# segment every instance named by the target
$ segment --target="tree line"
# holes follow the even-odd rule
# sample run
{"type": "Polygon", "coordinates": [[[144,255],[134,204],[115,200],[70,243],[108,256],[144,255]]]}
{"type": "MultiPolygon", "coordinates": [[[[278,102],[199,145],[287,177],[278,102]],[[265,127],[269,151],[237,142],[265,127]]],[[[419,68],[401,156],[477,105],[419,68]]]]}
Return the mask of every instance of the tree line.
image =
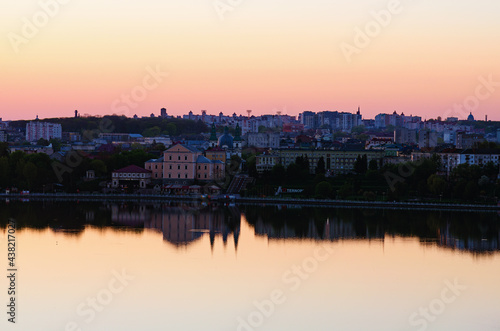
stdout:
{"type": "MultiPolygon", "coordinates": [[[[208,132],[208,128],[206,124],[201,121],[196,121],[177,118],[161,118],[157,117],[139,118],[135,119],[124,116],[110,115],[101,117],[94,116],[88,117],[58,118],[51,118],[40,120],[42,122],[47,122],[60,124],[65,132],[77,132],[83,134],[87,131],[100,130],[102,125],[102,121],[106,120],[106,127],[116,133],[136,133],[148,137],[163,135],[168,135],[172,136],[183,135],[196,134],[208,132]]],[[[24,130],[29,121],[23,120],[18,121],[13,121],[9,124],[14,128],[24,130]]]]}
{"type": "Polygon", "coordinates": [[[325,177],[325,171],[324,160],[319,159],[314,174],[311,174],[307,157],[298,157],[295,162],[286,167],[280,164],[275,165],[272,169],[261,174],[257,172],[251,158],[247,161],[249,168],[249,174],[255,176],[257,180],[254,186],[249,188],[247,194],[255,196],[274,195],[278,186],[284,186],[292,188],[304,188],[303,192],[294,196],[308,198],[313,197],[339,199],[403,201],[411,200],[451,202],[470,202],[497,203],[500,192],[499,167],[490,162],[481,166],[477,165],[461,164],[446,174],[441,171],[441,161],[437,155],[419,162],[409,162],[401,164],[387,164],[381,167],[375,159],[367,163],[366,155],[360,155],[354,165],[354,171],[350,174],[325,177]]]}
{"type": "Polygon", "coordinates": [[[38,192],[49,192],[60,191],[65,192],[88,191],[99,191],[102,187],[102,183],[110,180],[112,171],[131,165],[144,166],[145,161],[158,157],[160,151],[154,146],[148,150],[139,149],[128,151],[118,151],[114,153],[80,154],[82,160],[76,165],[63,173],[61,180],[59,179],[54,168],[55,160],[43,153],[29,154],[19,151],[9,153],[7,143],[0,143],[0,190],[8,189],[27,190],[38,192]],[[87,170],[94,170],[96,179],[90,181],[85,178],[87,170]]]}

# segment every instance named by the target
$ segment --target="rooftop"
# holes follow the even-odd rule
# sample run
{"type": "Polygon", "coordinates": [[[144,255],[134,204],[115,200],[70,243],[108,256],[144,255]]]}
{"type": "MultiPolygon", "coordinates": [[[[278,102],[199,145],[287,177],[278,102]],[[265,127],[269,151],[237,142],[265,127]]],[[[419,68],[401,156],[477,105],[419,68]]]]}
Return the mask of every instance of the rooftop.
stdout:
{"type": "Polygon", "coordinates": [[[145,169],[135,165],[129,165],[129,166],[113,171],[115,173],[151,173],[151,171],[145,169]]]}

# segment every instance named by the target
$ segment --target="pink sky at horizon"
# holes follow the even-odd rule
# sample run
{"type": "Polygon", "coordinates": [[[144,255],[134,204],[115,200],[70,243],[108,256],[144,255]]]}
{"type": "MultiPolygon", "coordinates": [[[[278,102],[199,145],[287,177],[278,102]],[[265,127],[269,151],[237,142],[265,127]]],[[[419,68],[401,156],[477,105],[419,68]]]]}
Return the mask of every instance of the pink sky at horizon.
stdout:
{"type": "MultiPolygon", "coordinates": [[[[295,116],[304,111],[356,111],[359,105],[364,118],[373,118],[379,113],[403,112],[428,118],[454,116],[464,119],[470,111],[447,111],[455,105],[476,100],[473,111],[476,119],[500,120],[500,43],[499,1],[485,0],[479,5],[471,1],[400,1],[401,12],[391,16],[390,22],[371,38],[369,46],[363,47],[347,61],[341,49],[342,42],[354,46],[355,29],[375,22],[371,13],[387,10],[389,1],[360,0],[354,3],[348,1],[300,0],[246,1],[226,12],[222,21],[210,0],[201,4],[196,0],[139,2],[130,0],[109,0],[104,4],[95,0],[67,2],[24,43],[14,45],[9,41],[13,33],[22,37],[23,19],[29,20],[43,12],[37,0],[8,4],[0,15],[2,20],[0,48],[1,78],[1,117],[6,120],[60,117],[71,117],[77,108],[81,114],[100,115],[119,114],[145,116],[158,113],[164,106],[172,116],[186,114],[191,110],[198,115],[203,108],[210,114],[245,114],[251,108],[253,115],[282,113],[295,116]],[[150,84],[144,99],[125,107],[120,98],[143,85],[145,78],[150,84]],[[148,68],[156,68],[168,74],[157,81],[150,80],[148,68]],[[480,101],[476,90],[482,85],[481,78],[493,80],[491,86],[481,88],[480,101]]],[[[54,4],[58,0],[45,0],[54,4]]]]}

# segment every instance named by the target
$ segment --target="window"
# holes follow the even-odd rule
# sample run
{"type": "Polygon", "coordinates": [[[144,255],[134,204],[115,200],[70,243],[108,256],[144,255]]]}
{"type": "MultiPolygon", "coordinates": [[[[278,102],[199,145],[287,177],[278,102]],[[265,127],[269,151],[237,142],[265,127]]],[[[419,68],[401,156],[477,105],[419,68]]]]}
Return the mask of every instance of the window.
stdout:
{"type": "Polygon", "coordinates": [[[172,156],[170,154],[169,159],[170,160],[172,160],[172,156]]]}
{"type": "Polygon", "coordinates": [[[178,165],[178,170],[180,170],[180,165],[178,165]]]}
{"type": "Polygon", "coordinates": [[[158,168],[156,164],[155,167],[156,170],[158,168]]]}
{"type": "Polygon", "coordinates": [[[186,161],[188,159],[186,155],[185,158],[186,161]]]}
{"type": "Polygon", "coordinates": [[[188,168],[187,164],[186,166],[185,164],[185,170],[189,169],[188,168]]]}
{"type": "Polygon", "coordinates": [[[172,165],[169,165],[169,169],[171,170],[172,169],[172,165]]]}
{"type": "Polygon", "coordinates": [[[178,178],[180,178],[180,174],[178,174],[178,178]]]}
{"type": "Polygon", "coordinates": [[[179,162],[181,158],[179,155],[178,158],[179,162]]]}
{"type": "Polygon", "coordinates": [[[207,170],[207,166],[205,165],[204,169],[207,170]]]}
{"type": "Polygon", "coordinates": [[[185,177],[186,178],[188,178],[188,174],[186,172],[185,177]]]}
{"type": "Polygon", "coordinates": [[[159,177],[158,176],[157,172],[156,174],[155,172],[155,178],[159,177]]]}
{"type": "Polygon", "coordinates": [[[200,178],[201,176],[199,173],[197,177],[200,178]]]}
{"type": "Polygon", "coordinates": [[[171,178],[171,174],[169,172],[168,177],[171,178]]]}
{"type": "Polygon", "coordinates": [[[207,174],[206,175],[205,173],[204,178],[207,178],[207,174]]]}

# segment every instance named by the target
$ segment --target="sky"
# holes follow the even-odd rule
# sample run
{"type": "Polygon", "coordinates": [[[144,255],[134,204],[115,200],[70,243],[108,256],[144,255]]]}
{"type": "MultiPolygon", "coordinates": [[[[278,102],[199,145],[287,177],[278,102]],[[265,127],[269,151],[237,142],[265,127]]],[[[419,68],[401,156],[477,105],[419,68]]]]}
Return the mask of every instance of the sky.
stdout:
{"type": "Polygon", "coordinates": [[[335,0],[147,0],[26,0],[4,3],[0,12],[0,117],[7,120],[73,116],[75,108],[82,114],[99,115],[116,114],[146,116],[152,113],[158,115],[164,106],[169,115],[198,114],[204,109],[210,114],[245,114],[248,109],[255,115],[280,113],[295,116],[304,111],[338,111],[355,112],[360,105],[363,118],[374,118],[375,114],[396,112],[421,116],[425,119],[451,116],[464,118],[471,112],[478,119],[500,120],[500,2],[496,0],[467,1],[463,0],[335,0]]]}

